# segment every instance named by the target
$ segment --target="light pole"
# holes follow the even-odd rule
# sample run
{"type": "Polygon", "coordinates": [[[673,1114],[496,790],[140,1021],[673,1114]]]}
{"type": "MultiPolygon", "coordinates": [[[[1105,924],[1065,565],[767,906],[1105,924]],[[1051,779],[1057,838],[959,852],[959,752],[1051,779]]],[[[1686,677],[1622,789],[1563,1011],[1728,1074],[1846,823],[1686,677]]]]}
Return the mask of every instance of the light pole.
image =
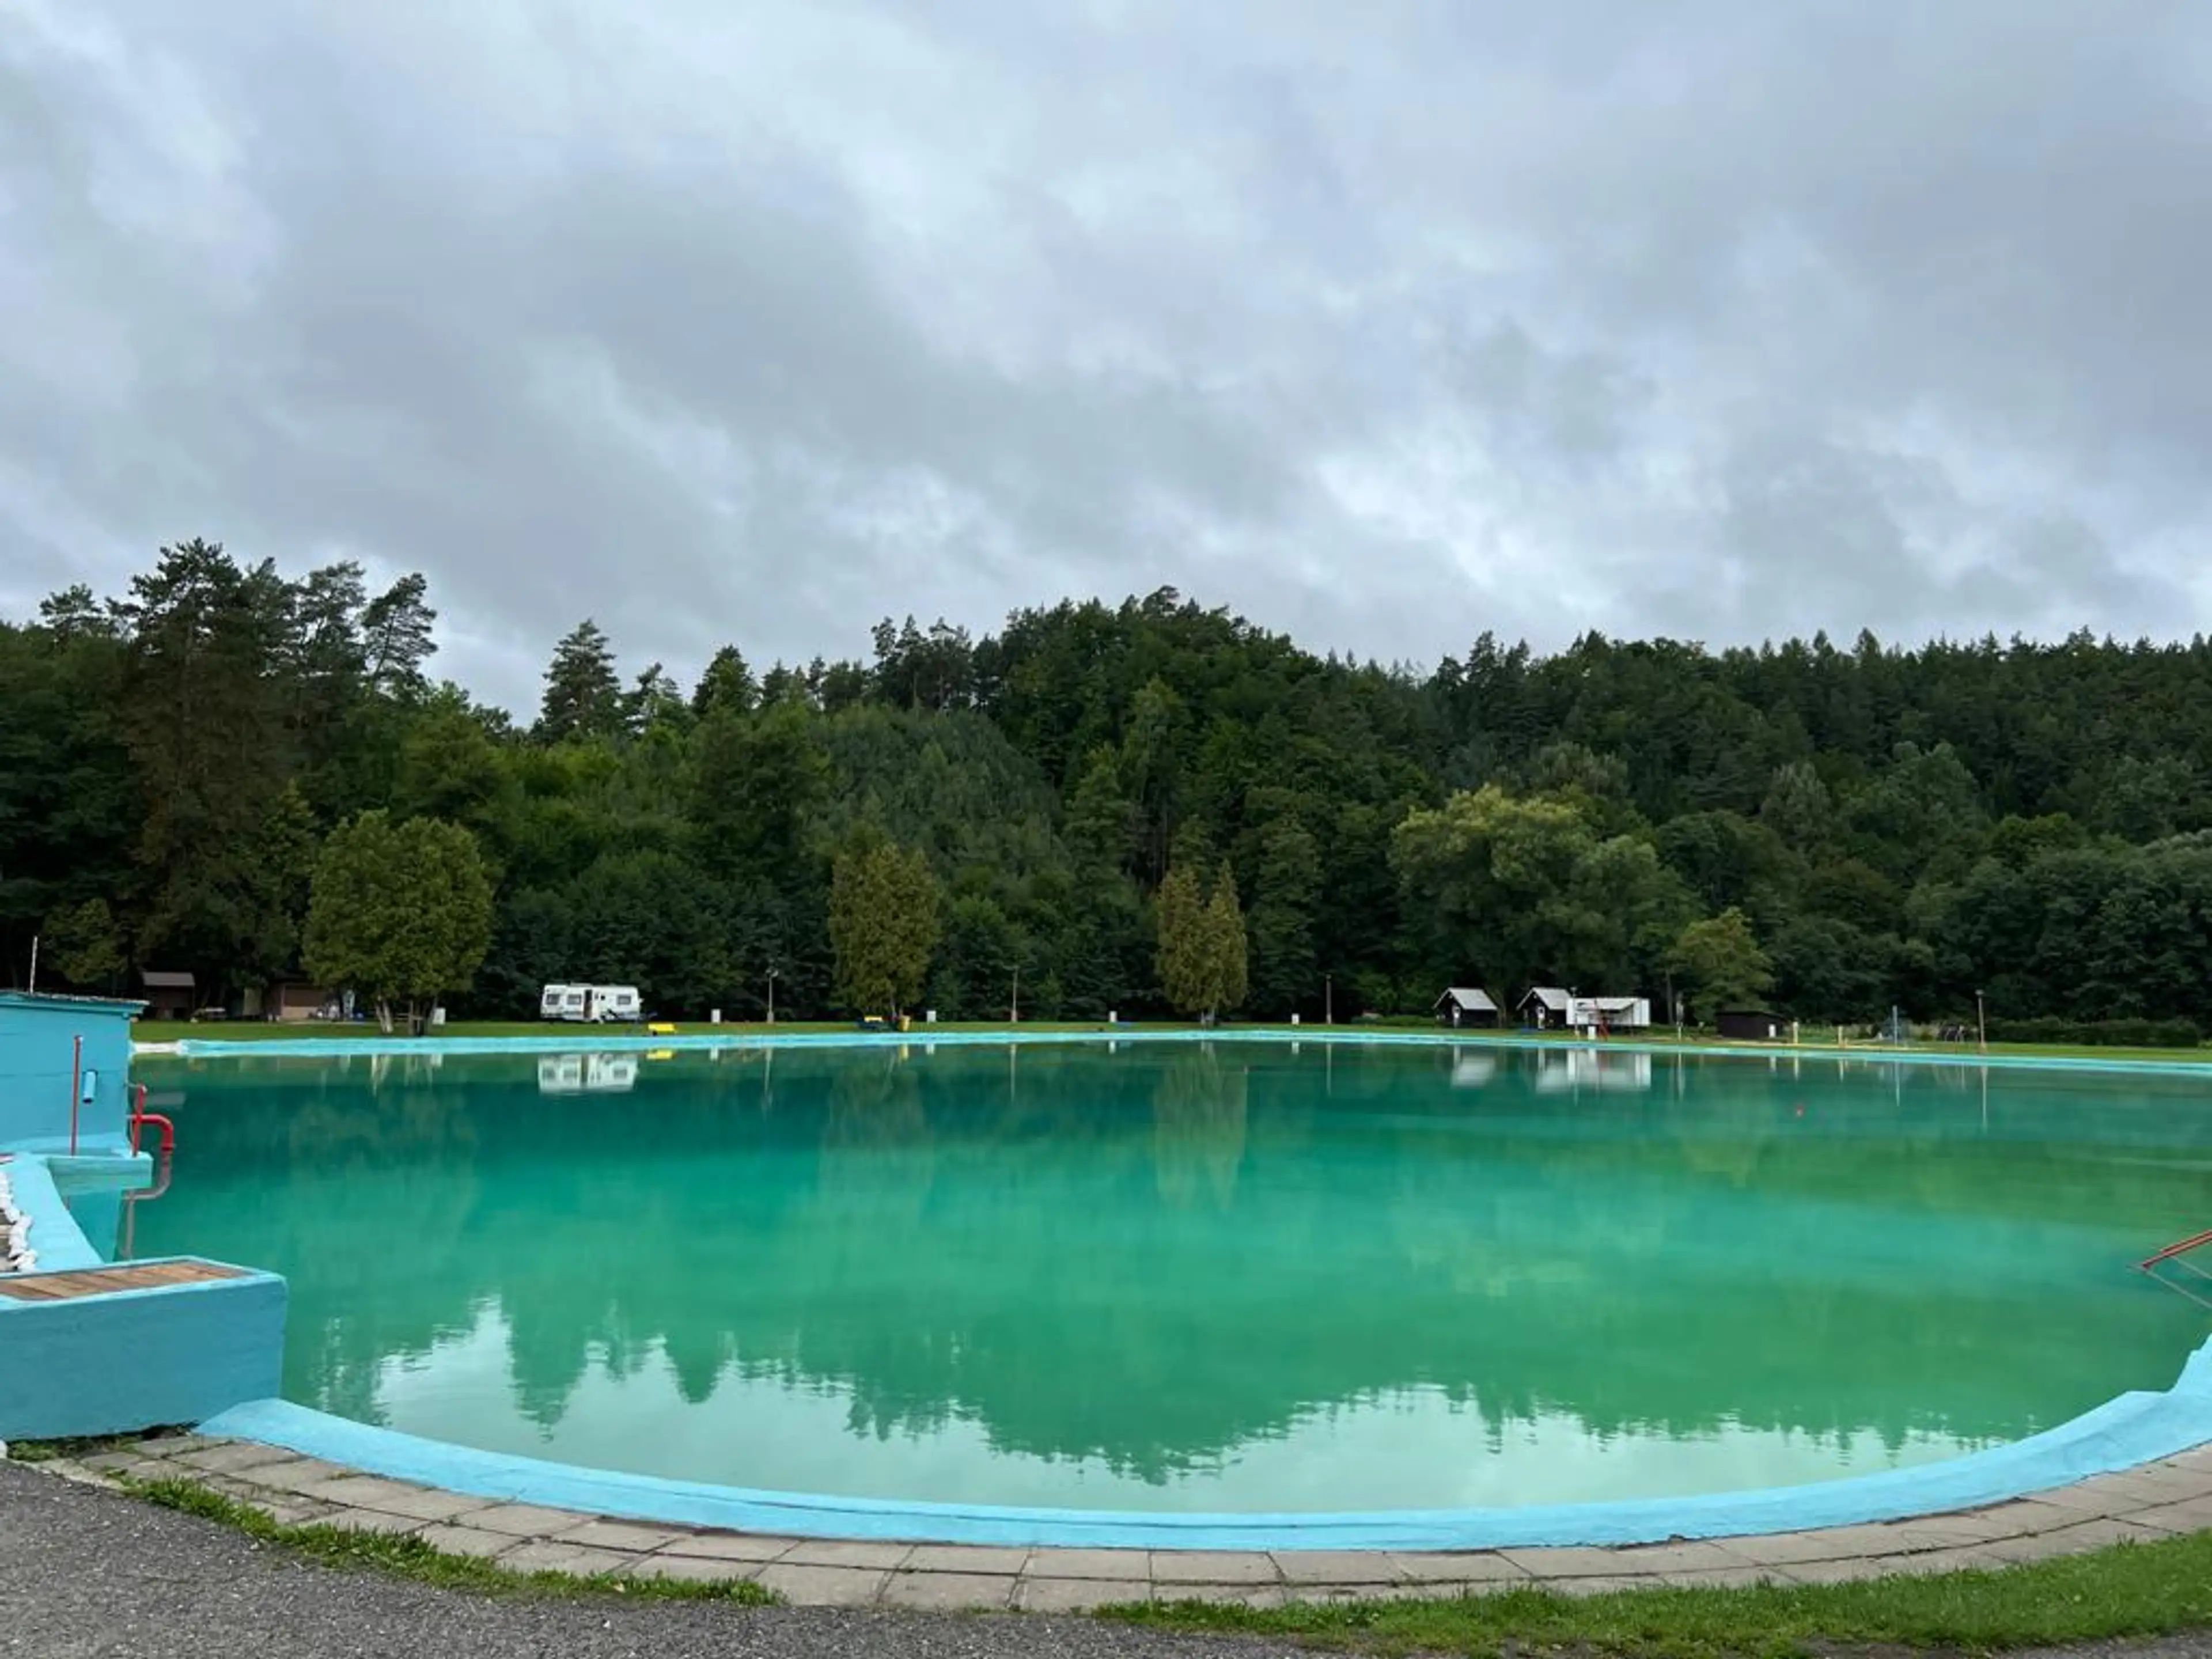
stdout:
{"type": "Polygon", "coordinates": [[[1010,1007],[1010,1024],[1018,1024],[1019,1017],[1018,994],[1020,967],[1018,961],[1012,964],[1012,979],[1010,1007]]]}
{"type": "Polygon", "coordinates": [[[1986,1027],[1984,999],[1984,992],[1977,988],[1975,994],[1977,1006],[1978,1046],[1982,1053],[1986,1054],[1986,1027]]]}
{"type": "Polygon", "coordinates": [[[1333,1026],[1333,972],[1328,972],[1324,975],[1325,988],[1325,1005],[1324,1024],[1333,1026]]]}
{"type": "Polygon", "coordinates": [[[775,1022],[775,983],[780,970],[772,963],[767,969],[768,993],[767,1007],[767,1023],[772,1026],[775,1022]]]}

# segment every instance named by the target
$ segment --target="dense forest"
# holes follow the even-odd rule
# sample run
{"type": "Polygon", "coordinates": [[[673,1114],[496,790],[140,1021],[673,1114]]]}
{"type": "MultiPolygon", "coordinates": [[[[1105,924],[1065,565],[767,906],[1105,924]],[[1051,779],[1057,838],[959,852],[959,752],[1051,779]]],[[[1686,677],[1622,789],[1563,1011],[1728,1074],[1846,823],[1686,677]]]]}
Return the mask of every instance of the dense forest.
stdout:
{"type": "Polygon", "coordinates": [[[527,726],[431,675],[436,616],[420,576],[373,593],[351,563],[289,576],[198,540],[166,549],[120,599],[73,587],[0,630],[0,954],[18,986],[41,935],[40,982],[123,990],[143,968],[191,970],[207,995],[296,975],[310,879],[324,839],[366,809],[464,826],[495,881],[492,946],[456,1014],[526,1017],[547,980],[632,981],[660,1013],[757,1016],[769,991],[793,1018],[834,1012],[827,908],[834,858],[860,836],[924,854],[941,896],[926,1000],[945,1018],[1004,1017],[1018,971],[1024,1018],[1164,1012],[1151,911],[1170,869],[1233,878],[1249,946],[1245,1016],[1421,1012],[1445,984],[1483,984],[1510,1005],[1531,981],[1686,1000],[1694,1016],[1750,994],[1811,1022],[1972,1017],[1978,990],[1993,1018],[2212,1019],[2212,645],[1984,640],[1898,650],[1866,635],[1728,650],[1589,636],[1549,657],[1484,634],[1431,670],[1328,658],[1175,592],[1016,612],[996,635],[883,622],[868,659],[754,667],[733,642],[688,690],[655,664],[624,676],[603,632],[586,621],[552,649],[541,706],[527,726]]]}

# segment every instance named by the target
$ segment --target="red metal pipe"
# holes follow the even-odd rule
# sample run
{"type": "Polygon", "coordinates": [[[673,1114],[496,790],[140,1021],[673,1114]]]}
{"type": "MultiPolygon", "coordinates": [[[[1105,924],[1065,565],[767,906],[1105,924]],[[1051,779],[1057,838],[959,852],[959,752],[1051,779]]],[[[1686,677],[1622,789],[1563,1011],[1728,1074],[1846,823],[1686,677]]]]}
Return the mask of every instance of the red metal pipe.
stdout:
{"type": "Polygon", "coordinates": [[[2137,1264],[2139,1267],[2146,1270],[2159,1263],[2212,1243],[2212,1229],[2168,1245],[2137,1264]]]}
{"type": "Polygon", "coordinates": [[[137,1111],[132,1115],[130,1124],[131,1149],[134,1155],[138,1152],[141,1125],[150,1124],[157,1126],[161,1132],[159,1148],[161,1155],[166,1158],[173,1153],[175,1144],[175,1132],[171,1120],[163,1115],[137,1111]]]}
{"type": "Polygon", "coordinates": [[[73,1036],[70,1152],[72,1158],[77,1154],[80,1103],[82,1091],[82,1036],[79,1034],[73,1036]]]}

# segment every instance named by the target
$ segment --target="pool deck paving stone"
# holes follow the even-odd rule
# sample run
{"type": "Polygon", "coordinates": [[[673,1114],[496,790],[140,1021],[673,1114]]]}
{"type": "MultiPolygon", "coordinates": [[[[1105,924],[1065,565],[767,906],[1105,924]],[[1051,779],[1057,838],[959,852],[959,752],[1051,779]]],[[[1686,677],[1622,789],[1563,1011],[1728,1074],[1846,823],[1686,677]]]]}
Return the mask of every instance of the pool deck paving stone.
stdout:
{"type": "Polygon", "coordinates": [[[1154,1584],[1274,1584],[1282,1581],[1273,1556],[1264,1553],[1240,1551],[1204,1552],[1154,1552],[1150,1553],[1150,1577],[1154,1584]]]}
{"type": "MultiPolygon", "coordinates": [[[[1479,1552],[1390,1553],[1386,1557],[1403,1582],[1430,1593],[1439,1584],[1510,1584],[1531,1581],[1532,1574],[1497,1551],[1479,1552]]],[[[1285,1552],[1283,1559],[1299,1553],[1285,1552]]]]}
{"type": "Polygon", "coordinates": [[[428,1523],[419,1518],[374,1510],[339,1508],[320,1516],[315,1523],[344,1531],[401,1535],[419,1532],[428,1523]]]}
{"type": "Polygon", "coordinates": [[[2133,1522],[2169,1534],[2188,1533],[2212,1528],[2212,1496],[2161,1506],[2137,1512],[2128,1517],[2133,1522]]]}
{"type": "Polygon", "coordinates": [[[582,1513],[519,1504],[501,1503],[495,1500],[479,1499],[479,1507],[465,1513],[466,1524],[477,1528],[507,1534],[519,1538],[548,1538],[596,1518],[582,1513]]]}
{"type": "Polygon", "coordinates": [[[1019,1581],[1017,1574],[985,1574],[932,1571],[892,1572],[880,1595],[881,1606],[941,1611],[1005,1610],[1011,1607],[1014,1590],[1019,1581]]]}
{"type": "Polygon", "coordinates": [[[1397,1559],[1386,1553],[1354,1551],[1283,1552],[1273,1554],[1274,1565],[1282,1580],[1289,1585],[1324,1584],[1358,1585],[1403,1583],[1409,1577],[1397,1559]]]}
{"type": "Polygon", "coordinates": [[[663,1555],[765,1564],[779,1559],[802,1540],[796,1538],[764,1534],[708,1532],[693,1534],[681,1538],[655,1553],[663,1555]]]}
{"type": "Polygon", "coordinates": [[[750,1578],[795,1604],[907,1609],[1075,1612],[1128,1601],[1193,1600],[1256,1606],[1541,1588],[1577,1595],[1656,1586],[1848,1583],[1892,1574],[2000,1568],[2102,1547],[2212,1528],[2212,1446],[2123,1473],[1976,1509],[1815,1530],[1613,1547],[1557,1547],[1463,1551],[1210,1551],[999,1547],[830,1540],[726,1532],[562,1510],[421,1486],[252,1443],[175,1435],[46,1466],[78,1481],[179,1479],[231,1495],[284,1522],[415,1535],[434,1547],[516,1570],[719,1582],[750,1578]]]}
{"type": "Polygon", "coordinates": [[[426,1543],[445,1553],[482,1559],[493,1559],[504,1553],[520,1547],[523,1540],[512,1534],[483,1530],[462,1523],[427,1525],[416,1534],[426,1543]]]}
{"type": "Polygon", "coordinates": [[[552,1571],[585,1577],[627,1572],[640,1565],[640,1558],[635,1553],[568,1545],[548,1540],[527,1540],[496,1558],[496,1565],[507,1570],[521,1572],[552,1571]]]}
{"type": "Polygon", "coordinates": [[[793,1565],[778,1562],[763,1567],[754,1580],[793,1603],[809,1606],[874,1607],[891,1576],[889,1571],[845,1566],[793,1565]]]}
{"type": "Polygon", "coordinates": [[[631,1571],[634,1577],[706,1583],[728,1583],[753,1578],[764,1563],[657,1553],[645,1557],[631,1571]]]}
{"type": "MultiPolygon", "coordinates": [[[[300,1497],[349,1510],[378,1510],[427,1522],[449,1520],[486,1507],[483,1499],[367,1475],[350,1475],[318,1483],[298,1490],[300,1497]]],[[[231,1478],[248,1486],[255,1484],[250,1471],[234,1474],[231,1478]]]]}
{"type": "Polygon", "coordinates": [[[678,1541],[684,1534],[682,1529],[656,1527],[630,1521],[592,1519],[556,1535],[555,1542],[627,1551],[635,1553],[650,1553],[678,1541]]]}
{"type": "Polygon", "coordinates": [[[1040,1577],[1024,1575],[1018,1583],[1012,1605],[1018,1611],[1039,1613],[1060,1613],[1088,1611],[1100,1606],[1150,1601],[1152,1589],[1149,1580],[1090,1578],[1040,1577]]]}

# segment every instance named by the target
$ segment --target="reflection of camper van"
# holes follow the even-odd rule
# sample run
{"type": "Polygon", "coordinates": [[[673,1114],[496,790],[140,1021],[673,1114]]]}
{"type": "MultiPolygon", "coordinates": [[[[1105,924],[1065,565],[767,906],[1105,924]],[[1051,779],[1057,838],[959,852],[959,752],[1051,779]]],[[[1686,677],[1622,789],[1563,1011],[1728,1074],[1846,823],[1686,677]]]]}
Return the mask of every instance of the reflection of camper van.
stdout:
{"type": "Polygon", "coordinates": [[[1608,1092],[1640,1092],[1652,1086],[1652,1068],[1650,1054],[1580,1048],[1535,1053],[1534,1089],[1540,1094],[1586,1089],[1608,1092]]]}
{"type": "Polygon", "coordinates": [[[637,1079],[639,1061],[634,1054],[595,1053],[543,1057],[538,1061],[538,1081],[541,1093],[562,1094],[595,1091],[617,1091],[632,1089],[637,1079]]]}
{"type": "Polygon", "coordinates": [[[541,991],[541,1019],[597,1023],[634,1023],[641,1019],[641,1007],[638,989],[633,986],[549,984],[541,991]]]}

